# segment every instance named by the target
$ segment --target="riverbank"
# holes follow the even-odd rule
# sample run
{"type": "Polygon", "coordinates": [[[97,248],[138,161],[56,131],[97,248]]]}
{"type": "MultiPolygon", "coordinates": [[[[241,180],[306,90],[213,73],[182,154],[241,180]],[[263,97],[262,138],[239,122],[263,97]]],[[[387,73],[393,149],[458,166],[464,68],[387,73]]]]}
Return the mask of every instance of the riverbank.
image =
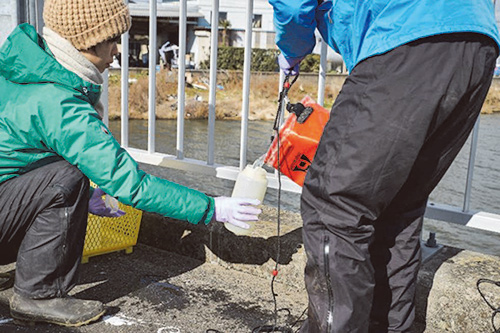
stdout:
{"type": "MultiPolygon", "coordinates": [[[[279,77],[278,73],[252,73],[250,85],[249,104],[249,120],[273,120],[276,114],[278,99],[278,85],[279,77]]],[[[240,119],[241,115],[243,74],[239,72],[220,71],[217,78],[216,119],[240,119]]],[[[186,74],[185,107],[185,119],[208,119],[209,81],[208,71],[193,71],[186,74]]],[[[157,119],[176,119],[178,103],[177,96],[177,71],[170,71],[162,70],[157,73],[156,115],[157,119]]],[[[147,70],[131,72],[129,80],[129,119],[148,119],[148,81],[147,70]]],[[[317,97],[317,75],[302,74],[295,85],[290,91],[289,97],[292,102],[299,101],[307,95],[317,97]]],[[[121,98],[120,89],[120,71],[112,71],[109,80],[109,119],[119,119],[121,98]]],[[[346,77],[345,75],[327,75],[325,93],[325,107],[329,110],[339,92],[346,77]]],[[[500,111],[500,79],[495,78],[482,109],[482,114],[488,114],[500,111]]]]}

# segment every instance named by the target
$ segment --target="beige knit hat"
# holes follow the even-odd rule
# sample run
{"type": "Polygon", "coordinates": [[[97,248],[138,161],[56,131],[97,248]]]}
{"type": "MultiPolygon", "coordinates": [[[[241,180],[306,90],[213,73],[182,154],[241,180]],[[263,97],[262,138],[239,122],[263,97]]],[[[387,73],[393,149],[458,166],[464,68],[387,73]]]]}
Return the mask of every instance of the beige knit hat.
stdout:
{"type": "Polygon", "coordinates": [[[46,0],[44,6],[43,17],[46,26],[54,31],[72,43],[75,48],[79,50],[87,50],[96,45],[102,42],[119,36],[130,29],[131,21],[129,11],[123,0],[46,0]]]}

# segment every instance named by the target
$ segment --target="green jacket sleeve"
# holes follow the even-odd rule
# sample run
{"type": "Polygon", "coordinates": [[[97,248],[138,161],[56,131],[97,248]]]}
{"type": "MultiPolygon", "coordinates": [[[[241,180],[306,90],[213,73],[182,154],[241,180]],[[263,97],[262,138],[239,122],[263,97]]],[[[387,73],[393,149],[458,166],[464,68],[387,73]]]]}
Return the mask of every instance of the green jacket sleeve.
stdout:
{"type": "Polygon", "coordinates": [[[161,178],[155,177],[140,170],[136,162],[119,144],[113,137],[94,109],[87,102],[72,96],[64,100],[58,105],[47,105],[40,114],[40,136],[44,138],[44,144],[70,163],[78,167],[86,176],[110,195],[115,197],[121,202],[145,211],[158,213],[162,215],[196,224],[201,222],[207,224],[211,221],[214,211],[214,199],[200,192],[161,178]]]}

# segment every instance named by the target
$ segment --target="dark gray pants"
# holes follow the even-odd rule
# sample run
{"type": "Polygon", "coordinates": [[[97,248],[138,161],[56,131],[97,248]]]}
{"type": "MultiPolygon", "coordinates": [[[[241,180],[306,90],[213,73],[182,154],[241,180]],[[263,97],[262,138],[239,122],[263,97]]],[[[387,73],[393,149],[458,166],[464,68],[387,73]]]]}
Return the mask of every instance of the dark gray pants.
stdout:
{"type": "Polygon", "coordinates": [[[417,274],[420,263],[420,236],[424,211],[428,197],[461,149],[475,123],[490,85],[497,55],[496,46],[492,40],[482,35],[469,33],[441,35],[422,39],[399,47],[385,54],[372,57],[358,64],[347,79],[332,109],[331,118],[324,131],[315,158],[306,178],[301,199],[301,212],[304,223],[303,236],[308,261],[305,272],[305,280],[309,298],[308,317],[300,332],[408,332],[414,319],[414,299],[417,274]]]}
{"type": "Polygon", "coordinates": [[[45,298],[65,295],[76,283],[78,269],[82,254],[87,221],[89,193],[89,181],[76,167],[63,160],[46,165],[0,184],[0,265],[16,261],[15,291],[24,296],[32,298],[45,298]]]}

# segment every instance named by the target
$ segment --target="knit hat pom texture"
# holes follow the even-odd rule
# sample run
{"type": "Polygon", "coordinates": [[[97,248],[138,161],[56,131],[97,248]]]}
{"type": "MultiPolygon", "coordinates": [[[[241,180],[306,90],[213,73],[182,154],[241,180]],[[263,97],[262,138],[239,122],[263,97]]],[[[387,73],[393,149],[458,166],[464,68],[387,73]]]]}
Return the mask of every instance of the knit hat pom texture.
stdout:
{"type": "Polygon", "coordinates": [[[45,0],[43,16],[46,26],[54,31],[72,43],[75,48],[79,50],[87,50],[96,45],[102,42],[119,36],[130,29],[131,21],[128,7],[124,4],[123,0],[45,0]]]}

